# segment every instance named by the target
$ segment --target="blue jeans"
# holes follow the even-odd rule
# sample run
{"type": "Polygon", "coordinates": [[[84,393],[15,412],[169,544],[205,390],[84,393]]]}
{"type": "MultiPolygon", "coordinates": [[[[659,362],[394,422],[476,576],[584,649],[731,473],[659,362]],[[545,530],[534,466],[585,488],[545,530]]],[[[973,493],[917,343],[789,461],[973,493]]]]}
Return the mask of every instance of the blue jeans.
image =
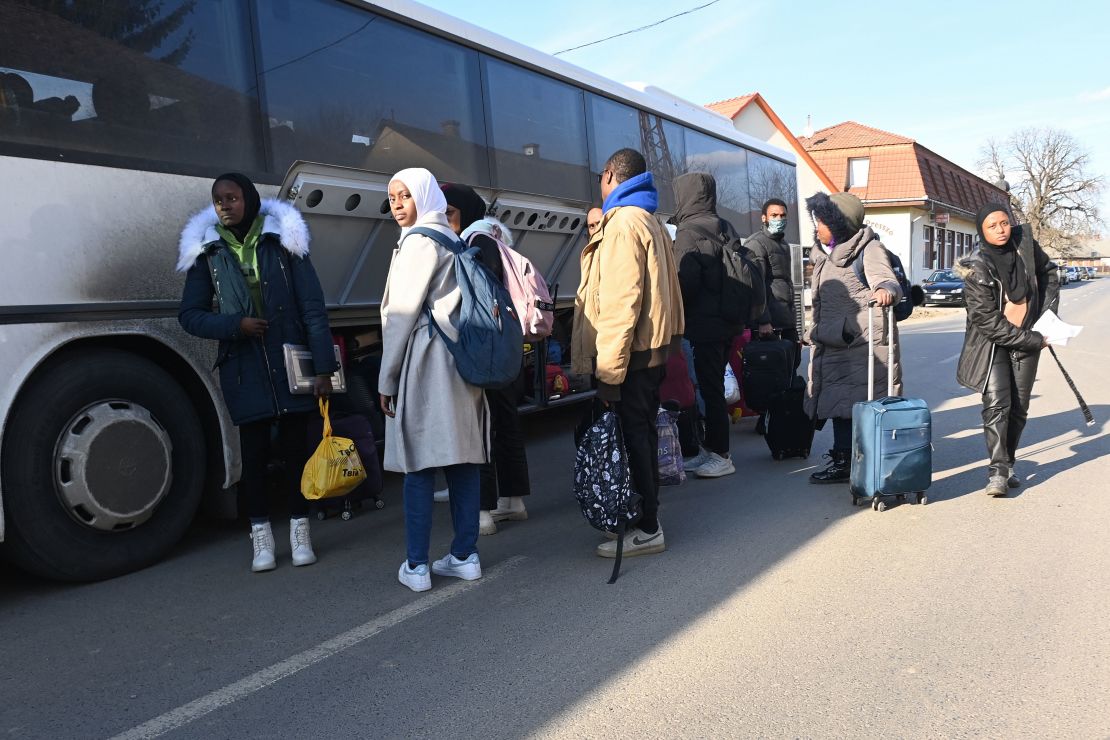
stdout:
{"type": "MultiPolygon", "coordinates": [[[[461,464],[443,468],[450,493],[450,504],[455,536],[450,549],[450,553],[461,560],[478,551],[476,544],[479,532],[480,472],[477,464],[461,464]]],[[[436,467],[405,474],[403,486],[408,562],[411,567],[429,563],[429,548],[434,506],[433,493],[436,467]]]]}

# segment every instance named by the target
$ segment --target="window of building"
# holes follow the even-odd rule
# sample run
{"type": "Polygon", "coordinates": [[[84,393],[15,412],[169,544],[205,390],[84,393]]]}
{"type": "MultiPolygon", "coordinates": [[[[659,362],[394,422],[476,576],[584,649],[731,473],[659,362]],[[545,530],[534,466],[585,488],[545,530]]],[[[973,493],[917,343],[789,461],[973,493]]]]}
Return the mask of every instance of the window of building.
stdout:
{"type": "Polygon", "coordinates": [[[869,158],[850,158],[848,161],[848,188],[867,187],[869,171],[869,158]]]}
{"type": "Polygon", "coordinates": [[[936,270],[947,266],[944,261],[944,249],[946,234],[946,230],[938,227],[936,230],[935,251],[935,261],[933,266],[936,270]]]}
{"type": "Polygon", "coordinates": [[[294,159],[324,162],[391,174],[405,167],[427,167],[441,180],[477,185],[490,184],[485,143],[486,136],[478,53],[346,4],[327,0],[257,3],[262,71],[271,142],[273,171],[283,174],[294,159]],[[396,70],[400,59],[405,59],[403,75],[396,70]]]}
{"type": "Polygon", "coordinates": [[[949,229],[946,233],[945,250],[945,262],[944,267],[948,268],[952,267],[955,262],[955,232],[949,229]]]}
{"type": "Polygon", "coordinates": [[[585,202],[591,201],[591,193],[583,92],[571,86],[500,60],[483,57],[488,93],[490,145],[493,149],[494,183],[496,187],[531,193],[546,193],[585,202]]]}
{"type": "Polygon", "coordinates": [[[936,259],[934,241],[934,227],[926,225],[923,230],[922,268],[933,269],[936,267],[936,259]]]}

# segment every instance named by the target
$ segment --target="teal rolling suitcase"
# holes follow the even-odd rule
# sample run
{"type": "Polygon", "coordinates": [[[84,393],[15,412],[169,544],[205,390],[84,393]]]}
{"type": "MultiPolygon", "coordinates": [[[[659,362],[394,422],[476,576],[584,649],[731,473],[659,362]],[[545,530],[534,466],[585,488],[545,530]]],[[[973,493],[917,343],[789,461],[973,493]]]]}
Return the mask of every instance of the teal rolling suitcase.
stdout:
{"type": "MultiPolygon", "coordinates": [[[[902,501],[911,496],[920,504],[927,503],[927,490],[931,484],[932,465],[931,452],[931,415],[925,400],[893,396],[892,342],[888,341],[888,370],[887,397],[872,400],[875,368],[874,345],[869,342],[870,350],[868,374],[869,401],[854,404],[852,420],[853,438],[850,479],[852,503],[870,502],[875,510],[884,512],[890,499],[902,501]]],[[[872,308],[869,312],[869,338],[874,327],[872,308]]]]}

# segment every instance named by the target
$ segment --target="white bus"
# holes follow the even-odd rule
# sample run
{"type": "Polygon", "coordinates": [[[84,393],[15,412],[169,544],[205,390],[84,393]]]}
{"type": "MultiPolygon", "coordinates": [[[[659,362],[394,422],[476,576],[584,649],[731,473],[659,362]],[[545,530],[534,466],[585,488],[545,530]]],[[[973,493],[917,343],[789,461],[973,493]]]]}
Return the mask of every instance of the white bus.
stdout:
{"type": "Polygon", "coordinates": [[[658,181],[664,214],[674,207],[669,184],[682,171],[709,171],[718,179],[721,211],[743,235],[755,229],[762,200],[780,196],[798,215],[793,155],[737,133],[725,118],[657,91],[630,89],[412,2],[348,0],[114,0],[93,4],[0,0],[0,260],[0,538],[11,561],[35,573],[71,581],[105,578],[144,566],[164,556],[182,536],[206,493],[216,509],[227,510],[239,472],[237,435],[224,410],[213,371],[215,344],[186,336],[175,319],[183,278],[174,272],[178,234],[188,216],[206,204],[213,176],[234,169],[255,179],[264,195],[288,198],[309,218],[315,263],[326,293],[334,330],[371,338],[397,228],[381,207],[389,174],[408,166],[427,166],[441,181],[471,184],[487,198],[494,213],[513,228],[519,246],[558,289],[563,327],[576,288],[586,209],[599,201],[597,174],[609,153],[627,145],[643,151],[658,181]]]}

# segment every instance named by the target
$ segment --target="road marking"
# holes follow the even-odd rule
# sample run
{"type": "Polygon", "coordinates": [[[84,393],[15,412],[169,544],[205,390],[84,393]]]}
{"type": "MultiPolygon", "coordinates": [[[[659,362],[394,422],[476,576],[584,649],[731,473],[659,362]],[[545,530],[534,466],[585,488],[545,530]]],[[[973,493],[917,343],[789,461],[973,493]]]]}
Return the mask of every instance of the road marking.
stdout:
{"type": "Polygon", "coordinates": [[[333,656],[475,587],[500,577],[528,558],[521,556],[514,556],[483,573],[483,579],[475,581],[461,581],[441,588],[425,597],[352,629],[320,644],[148,721],[130,730],[115,736],[112,740],[137,740],[141,738],[155,738],[182,727],[218,709],[227,706],[333,656]]]}

